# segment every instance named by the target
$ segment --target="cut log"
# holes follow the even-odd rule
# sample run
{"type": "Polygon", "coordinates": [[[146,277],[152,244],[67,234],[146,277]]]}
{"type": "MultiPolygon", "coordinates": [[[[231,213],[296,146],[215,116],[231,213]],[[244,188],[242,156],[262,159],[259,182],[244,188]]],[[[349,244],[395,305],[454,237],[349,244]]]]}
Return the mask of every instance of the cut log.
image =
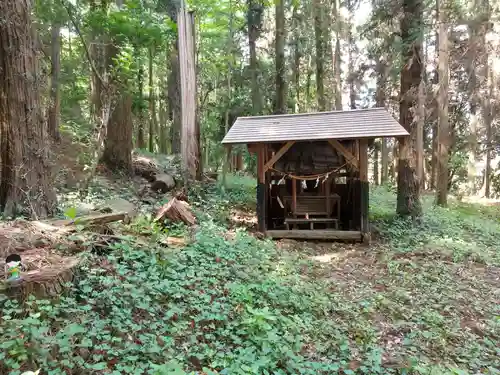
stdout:
{"type": "Polygon", "coordinates": [[[160,169],[156,162],[149,158],[142,156],[134,156],[133,161],[132,161],[134,173],[144,178],[150,182],[155,182],[155,176],[160,173],[160,169]]]}
{"type": "Polygon", "coordinates": [[[156,177],[155,181],[151,183],[151,188],[153,191],[161,193],[165,193],[171,190],[175,187],[175,181],[173,177],[171,175],[167,174],[157,174],[156,177]]]}
{"type": "Polygon", "coordinates": [[[177,199],[173,198],[166,204],[159,209],[157,213],[154,221],[158,221],[168,219],[173,222],[182,222],[190,226],[194,225],[196,223],[196,219],[192,212],[190,207],[188,203],[177,199]]]}
{"type": "Polygon", "coordinates": [[[87,225],[100,225],[112,222],[123,220],[128,217],[128,212],[113,212],[111,213],[99,214],[95,214],[86,216],[78,217],[74,219],[53,220],[47,223],[53,226],[58,227],[81,225],[89,226],[87,225]]]}

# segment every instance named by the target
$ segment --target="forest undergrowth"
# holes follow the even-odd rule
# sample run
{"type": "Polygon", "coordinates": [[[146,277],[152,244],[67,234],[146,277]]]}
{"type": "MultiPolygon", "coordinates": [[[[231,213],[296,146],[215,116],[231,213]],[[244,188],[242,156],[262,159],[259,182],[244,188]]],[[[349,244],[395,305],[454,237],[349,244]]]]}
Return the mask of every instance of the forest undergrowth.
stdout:
{"type": "MultiPolygon", "coordinates": [[[[133,236],[113,246],[113,250],[106,255],[86,254],[77,282],[58,300],[28,300],[21,304],[0,295],[1,318],[0,323],[0,373],[16,375],[27,369],[41,369],[41,374],[416,374],[500,374],[500,256],[498,208],[454,203],[448,209],[431,207],[431,202],[425,202],[425,214],[419,223],[410,223],[394,217],[395,194],[387,187],[373,188],[371,198],[372,221],[379,232],[377,241],[370,247],[352,244],[283,241],[274,242],[257,238],[244,228],[235,228],[229,219],[236,208],[251,213],[255,199],[254,181],[246,177],[230,176],[227,190],[213,183],[191,188],[190,200],[198,215],[199,225],[193,240],[183,248],[168,248],[155,241],[136,241],[133,236]]],[[[152,226],[147,217],[140,217],[125,229],[140,236],[189,235],[183,226],[152,226]]]]}

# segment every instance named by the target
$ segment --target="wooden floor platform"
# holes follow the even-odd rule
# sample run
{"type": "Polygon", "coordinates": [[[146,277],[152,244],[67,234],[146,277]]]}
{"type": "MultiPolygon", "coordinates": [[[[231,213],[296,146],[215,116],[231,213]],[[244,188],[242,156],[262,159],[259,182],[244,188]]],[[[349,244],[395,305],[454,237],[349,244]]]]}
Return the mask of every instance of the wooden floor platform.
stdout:
{"type": "Polygon", "coordinates": [[[270,230],[266,231],[266,236],[277,239],[280,238],[312,240],[343,240],[362,241],[362,233],[359,231],[348,231],[329,229],[325,229],[323,230],[270,230]]]}

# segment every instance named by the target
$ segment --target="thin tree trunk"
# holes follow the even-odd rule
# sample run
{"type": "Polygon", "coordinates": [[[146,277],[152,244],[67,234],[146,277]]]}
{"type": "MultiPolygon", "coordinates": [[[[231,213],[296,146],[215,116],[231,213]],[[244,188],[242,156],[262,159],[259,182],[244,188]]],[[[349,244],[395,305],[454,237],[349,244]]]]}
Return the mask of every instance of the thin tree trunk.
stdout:
{"type": "Polygon", "coordinates": [[[494,148],[492,123],[493,119],[492,110],[492,103],[494,102],[496,93],[496,78],[491,67],[490,67],[488,62],[485,68],[485,73],[488,78],[489,88],[489,93],[488,97],[483,99],[483,110],[482,108],[486,133],[486,153],[484,185],[484,194],[486,198],[490,198],[491,194],[491,181],[492,169],[491,165],[493,149],[494,148]]]}
{"type": "Polygon", "coordinates": [[[306,105],[307,111],[311,111],[311,86],[313,70],[312,67],[312,57],[310,54],[308,57],[307,67],[306,86],[306,105]]]}
{"type": "Polygon", "coordinates": [[[36,219],[50,215],[53,211],[55,203],[55,194],[51,187],[51,172],[48,160],[49,141],[47,124],[42,114],[40,95],[41,80],[31,19],[31,2],[22,0],[0,1],[0,14],[9,22],[0,22],[0,66],[3,72],[0,84],[0,210],[6,217],[13,217],[22,214],[36,219]]]}
{"type": "Polygon", "coordinates": [[[300,102],[301,98],[300,93],[300,65],[302,56],[301,53],[300,34],[302,21],[300,20],[302,19],[298,12],[299,4],[294,5],[292,17],[293,29],[293,56],[294,60],[293,65],[293,77],[295,97],[295,107],[294,111],[298,113],[302,112],[303,107],[300,102]]]}
{"type": "MultiPolygon", "coordinates": [[[[376,107],[385,107],[386,103],[387,78],[388,70],[387,64],[380,58],[378,59],[376,68],[377,74],[376,101],[376,107]]],[[[381,179],[381,185],[387,183],[388,179],[388,174],[389,152],[386,138],[382,138],[381,143],[381,169],[381,179]]]]}
{"type": "Polygon", "coordinates": [[[373,166],[373,177],[374,183],[375,185],[379,185],[379,154],[380,144],[378,140],[377,139],[374,143],[374,147],[373,166]]]}
{"type": "Polygon", "coordinates": [[[449,156],[451,135],[450,132],[450,127],[448,119],[448,100],[449,78],[448,17],[446,0],[438,0],[439,12],[439,62],[438,66],[439,70],[438,117],[438,170],[437,187],[436,204],[443,206],[447,206],[447,200],[449,176],[448,160],[449,156]]]}
{"type": "MultiPolygon", "coordinates": [[[[334,84],[335,110],[342,110],[342,93],[341,70],[341,54],[340,45],[341,31],[340,0],[333,0],[332,2],[334,9],[335,35],[334,67],[334,84]]],[[[353,57],[352,50],[353,48],[351,16],[352,8],[350,0],[349,0],[347,5],[349,13],[348,36],[348,47],[349,51],[348,56],[348,71],[350,108],[352,109],[356,108],[355,100],[354,81],[353,82],[354,70],[353,57]]]]}
{"type": "Polygon", "coordinates": [[[170,65],[171,69],[168,84],[169,118],[172,124],[171,131],[172,153],[178,155],[181,151],[181,115],[180,92],[179,56],[178,45],[178,38],[172,45],[170,53],[170,65]]]}
{"type": "Polygon", "coordinates": [[[60,67],[60,62],[61,40],[60,35],[61,25],[55,21],[52,25],[51,36],[51,66],[52,64],[51,75],[50,104],[48,114],[48,125],[49,133],[53,140],[57,142],[60,140],[60,134],[59,130],[60,120],[60,92],[59,85],[60,67]]]}
{"type": "Polygon", "coordinates": [[[286,63],[285,56],[285,40],[286,36],[285,27],[285,0],[276,0],[276,38],[275,44],[276,58],[276,85],[275,114],[283,114],[287,113],[287,87],[286,78],[287,72],[285,64],[286,63]]]}
{"type": "Polygon", "coordinates": [[[401,34],[404,50],[405,64],[401,72],[400,124],[411,134],[409,139],[400,140],[398,171],[397,214],[404,216],[419,217],[422,213],[422,208],[420,200],[419,182],[416,176],[413,145],[411,139],[415,139],[417,127],[415,123],[414,110],[417,100],[418,89],[422,76],[421,72],[422,66],[422,44],[420,31],[423,27],[423,5],[422,0],[408,0],[403,3],[403,17],[401,21],[401,34]]]}
{"type": "MultiPolygon", "coordinates": [[[[469,27],[469,43],[467,51],[466,70],[468,78],[467,87],[467,95],[469,102],[469,133],[467,137],[468,149],[468,158],[467,171],[468,189],[470,194],[475,194],[477,191],[476,185],[477,175],[476,167],[478,151],[478,123],[479,121],[477,112],[479,101],[479,87],[476,72],[476,68],[481,65],[476,62],[483,60],[482,56],[478,56],[478,53],[484,53],[481,47],[485,44],[484,35],[481,46],[480,43],[479,28],[477,24],[481,17],[476,18],[469,27]]],[[[475,0],[473,3],[472,11],[476,11],[482,1],[475,0]]]]}
{"type": "Polygon", "coordinates": [[[261,114],[263,108],[261,94],[260,95],[259,78],[258,63],[256,45],[257,40],[259,36],[259,32],[262,14],[262,10],[263,6],[256,0],[248,0],[248,11],[247,15],[248,25],[248,39],[250,59],[251,85],[253,114],[256,115],[261,114]]]}
{"type": "Polygon", "coordinates": [[[154,141],[156,136],[157,126],[157,121],[156,104],[154,90],[154,73],[153,68],[154,52],[154,48],[152,45],[149,49],[149,109],[150,113],[149,126],[149,137],[148,146],[149,152],[154,153],[154,141]]]}
{"type": "Polygon", "coordinates": [[[316,83],[318,106],[318,111],[326,111],[326,101],[324,85],[324,67],[325,45],[325,40],[322,20],[324,11],[321,0],[313,0],[314,24],[315,41],[316,51],[316,83]]]}
{"type": "Polygon", "coordinates": [[[138,74],[137,77],[139,93],[138,92],[139,98],[138,115],[137,138],[137,147],[140,149],[145,149],[146,145],[145,141],[144,128],[145,119],[144,118],[144,110],[143,106],[144,98],[144,70],[142,62],[140,60],[139,55],[140,51],[136,50],[136,58],[139,64],[138,74]]]}

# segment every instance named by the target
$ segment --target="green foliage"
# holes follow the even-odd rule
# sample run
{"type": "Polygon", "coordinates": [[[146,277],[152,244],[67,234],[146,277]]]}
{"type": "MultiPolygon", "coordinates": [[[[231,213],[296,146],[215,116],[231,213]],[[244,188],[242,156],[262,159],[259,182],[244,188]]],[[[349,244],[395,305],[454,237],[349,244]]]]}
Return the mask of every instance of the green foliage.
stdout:
{"type": "MultiPolygon", "coordinates": [[[[194,242],[183,249],[170,250],[159,246],[162,235],[184,235],[187,229],[182,226],[154,226],[148,217],[141,217],[129,228],[143,238],[152,237],[149,245],[123,241],[105,258],[88,255],[76,284],[70,286],[68,294],[52,301],[29,299],[21,304],[0,294],[1,321],[0,372],[18,375],[22,370],[41,368],[43,374],[90,374],[104,371],[114,374],[355,374],[498,374],[497,364],[499,336],[494,283],[486,268],[469,261],[474,260],[498,265],[498,249],[492,239],[498,209],[459,205],[447,210],[441,209],[429,210],[415,231],[405,222],[388,215],[393,212],[394,193],[387,188],[375,188],[371,197],[373,218],[383,230],[387,243],[368,251],[353,251],[351,246],[293,243],[287,248],[277,248],[273,242],[258,240],[240,229],[228,240],[227,229],[211,220],[235,204],[243,206],[254,200],[254,179],[229,174],[225,194],[215,186],[193,186],[191,202],[199,212],[200,226],[194,242]],[[474,251],[465,252],[454,241],[449,258],[438,240],[446,238],[469,240],[476,235],[474,251]],[[323,263],[315,257],[327,253],[333,262],[323,263]]],[[[433,204],[424,198],[424,204],[429,207],[433,204]]]]}
{"type": "Polygon", "coordinates": [[[374,188],[370,206],[372,218],[376,223],[383,235],[390,243],[394,250],[404,252],[422,251],[440,254],[444,257],[448,257],[456,261],[470,260],[487,264],[500,265],[500,245],[497,238],[500,231],[500,222],[496,219],[492,219],[492,212],[478,206],[473,206],[455,202],[448,208],[433,206],[433,196],[424,196],[424,215],[417,224],[408,219],[403,219],[395,216],[393,203],[396,199],[393,192],[384,187],[374,188]]]}

